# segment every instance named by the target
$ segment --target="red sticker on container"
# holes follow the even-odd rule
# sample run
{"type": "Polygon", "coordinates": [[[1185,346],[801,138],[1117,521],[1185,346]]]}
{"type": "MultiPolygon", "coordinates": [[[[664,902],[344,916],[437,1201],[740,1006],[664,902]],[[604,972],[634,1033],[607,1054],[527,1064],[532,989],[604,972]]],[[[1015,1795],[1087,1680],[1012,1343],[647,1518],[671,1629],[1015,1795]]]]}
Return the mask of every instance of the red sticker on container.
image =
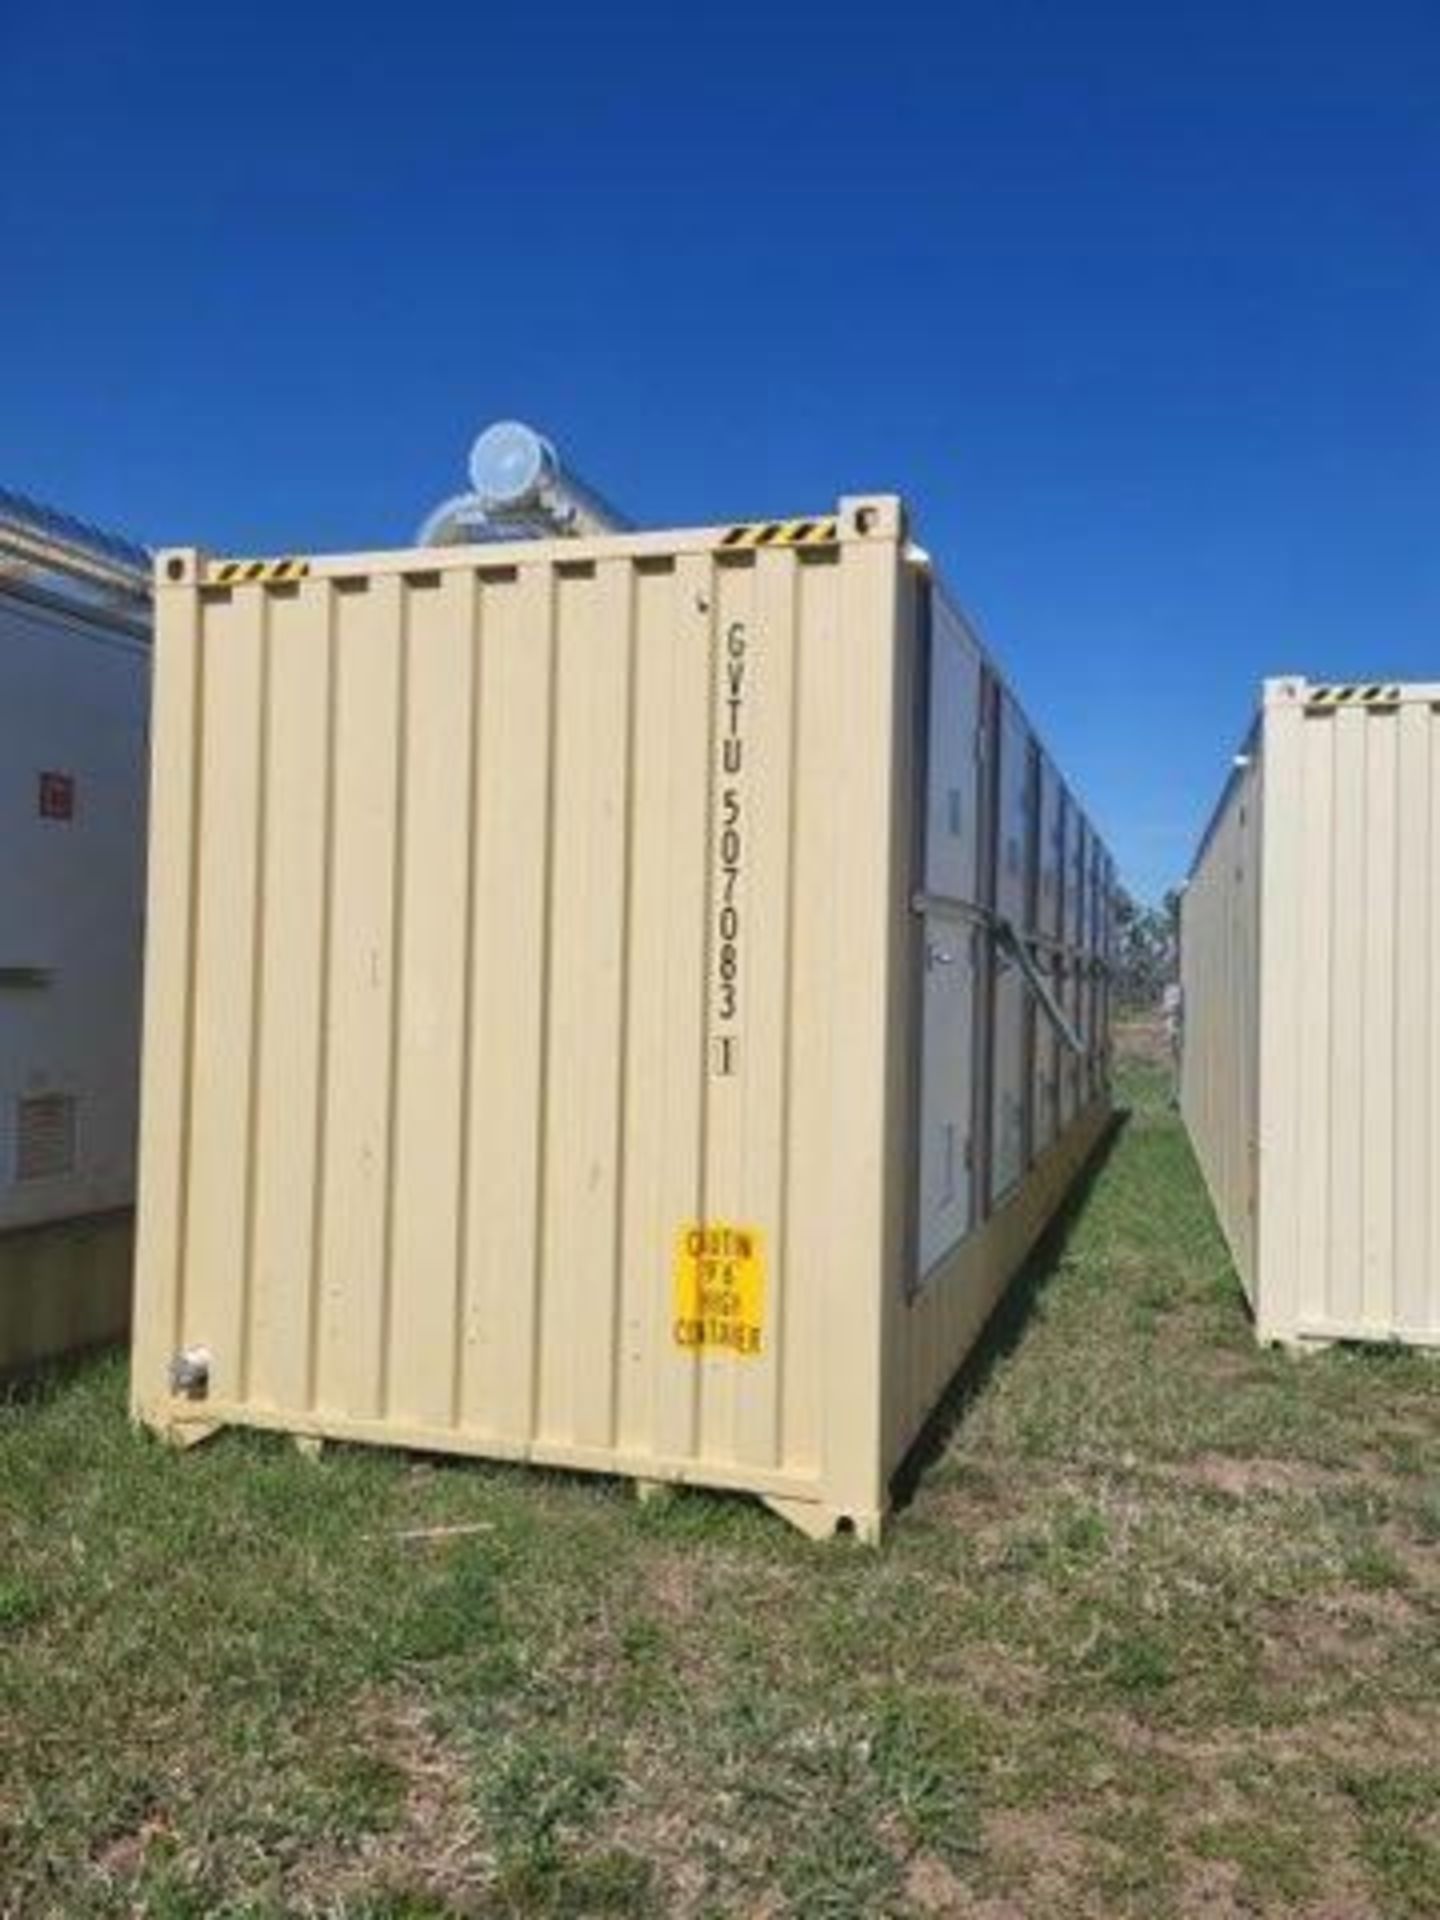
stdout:
{"type": "Polygon", "coordinates": [[[38,811],[41,818],[58,821],[72,821],[75,810],[75,781],[72,775],[54,771],[44,771],[39,774],[38,797],[38,811]]]}

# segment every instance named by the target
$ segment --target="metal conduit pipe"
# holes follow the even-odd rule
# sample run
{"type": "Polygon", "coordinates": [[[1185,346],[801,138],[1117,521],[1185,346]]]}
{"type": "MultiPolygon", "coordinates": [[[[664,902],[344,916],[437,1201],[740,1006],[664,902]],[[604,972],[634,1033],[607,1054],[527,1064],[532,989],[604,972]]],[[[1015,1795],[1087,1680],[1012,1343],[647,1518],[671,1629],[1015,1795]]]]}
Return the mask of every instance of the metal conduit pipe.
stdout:
{"type": "Polygon", "coordinates": [[[502,420],[484,429],[474,442],[468,461],[472,490],[446,499],[429,514],[416,535],[419,546],[438,546],[628,531],[631,523],[579,477],[563,468],[552,443],[524,422],[502,420]]]}
{"type": "Polygon", "coordinates": [[[0,487],[0,576],[7,572],[64,576],[129,601],[147,601],[151,591],[151,559],[147,549],[8,490],[0,487]]]}

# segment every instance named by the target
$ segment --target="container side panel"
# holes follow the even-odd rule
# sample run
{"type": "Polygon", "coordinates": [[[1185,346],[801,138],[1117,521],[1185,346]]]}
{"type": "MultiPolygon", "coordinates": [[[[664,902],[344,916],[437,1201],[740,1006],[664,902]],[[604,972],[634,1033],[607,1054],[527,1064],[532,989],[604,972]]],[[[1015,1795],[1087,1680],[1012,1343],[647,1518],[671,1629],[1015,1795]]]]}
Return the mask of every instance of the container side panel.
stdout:
{"type": "Polygon", "coordinates": [[[1350,1326],[1362,1323],[1363,1171],[1365,1160],[1365,1062],[1367,1001],[1371,998],[1366,972],[1367,784],[1368,715],[1358,711],[1337,714],[1329,723],[1333,752],[1330,773],[1335,792],[1332,883],[1329,905],[1333,965],[1330,1012],[1332,1070],[1326,1181],[1329,1196],[1327,1258],[1308,1285],[1318,1284],[1318,1299],[1312,1294],[1301,1311],[1322,1313],[1350,1326]]]}
{"type": "Polygon", "coordinates": [[[1422,1006],[1416,1010],[1419,1032],[1428,1032],[1428,1047],[1424,1049],[1425,1079],[1424,1102],[1428,1118],[1421,1165],[1415,1170],[1415,1183],[1406,1188],[1402,1205],[1418,1205],[1417,1194],[1423,1192],[1427,1223],[1423,1257],[1399,1306],[1401,1323],[1417,1337],[1424,1331],[1433,1340],[1440,1331],[1440,718],[1432,707],[1424,710],[1425,751],[1422,757],[1425,765],[1424,819],[1428,822],[1428,837],[1416,873],[1426,927],[1426,965],[1417,983],[1422,1006]]]}
{"type": "Polygon", "coordinates": [[[1398,726],[1396,717],[1388,714],[1378,723],[1366,717],[1364,743],[1366,801],[1364,890],[1359,919],[1363,930],[1362,975],[1364,992],[1362,1040],[1364,1067],[1361,1106],[1360,1209],[1359,1315],[1362,1325],[1385,1325],[1391,1319],[1395,1257],[1397,1056],[1396,997],[1398,902],[1396,889],[1398,858],[1398,726]]]}
{"type": "Polygon", "coordinates": [[[205,663],[201,721],[200,832],[195,904],[195,998],[192,1036],[193,1102],[185,1262],[186,1280],[181,1344],[209,1348],[213,1391],[241,1397],[246,1389],[244,1343],[251,1220],[249,1145],[254,1091],[256,950],[260,912],[257,851],[264,795],[261,779],[265,693],[266,607],[261,597],[246,595],[207,607],[203,640],[205,663]]]}
{"type": "Polygon", "coordinates": [[[387,1393],[395,1023],[398,967],[397,890],[405,772],[398,750],[404,722],[403,587],[392,575],[337,595],[335,618],[335,751],[328,1002],[326,1111],[316,1395],[321,1410],[354,1417],[381,1418],[387,1393]]]}
{"type": "Polygon", "coordinates": [[[692,556],[661,572],[642,572],[636,580],[635,700],[625,1122],[619,1446],[631,1456],[693,1457],[695,1449],[696,1380],[692,1366],[675,1363],[671,1262],[680,1224],[699,1217],[702,1085],[705,1068],[705,901],[712,582],[708,562],[692,556]]]}
{"type": "Polygon", "coordinates": [[[1257,751],[1249,766],[1239,770],[1184,896],[1182,924],[1183,1035],[1181,1102],[1189,1134],[1241,1279],[1254,1298],[1255,1272],[1259,959],[1260,861],[1259,855],[1260,757],[1257,751]]]}
{"type": "Polygon", "coordinates": [[[153,703],[141,1101],[141,1149],[135,1249],[135,1308],[132,1335],[131,1400],[137,1415],[160,1404],[166,1391],[168,1366],[178,1341],[182,1307],[192,1101],[190,1033],[193,1016],[193,883],[198,837],[203,706],[198,596],[163,587],[158,591],[153,703]]]}
{"type": "Polygon", "coordinates": [[[826,1139],[835,1102],[837,1037],[831,1006],[814,984],[827,976],[846,930],[847,891],[835,798],[835,744],[841,722],[841,675],[836,672],[844,581],[842,568],[829,564],[801,568],[795,683],[795,742],[791,892],[792,949],[788,1048],[789,1134],[785,1165],[783,1265],[787,1278],[775,1325],[781,1457],[803,1471],[819,1471],[823,1425],[820,1362],[827,1333],[822,1273],[830,1256],[828,1238],[833,1212],[832,1167],[815,1144],[826,1139]]]}
{"type": "Polygon", "coordinates": [[[1272,1258],[1274,1299],[1263,1330],[1285,1339],[1346,1338],[1435,1342],[1440,1334],[1433,1278],[1434,1193],[1440,1168],[1435,1129],[1434,900],[1440,877],[1433,767],[1435,712],[1426,699],[1402,698],[1398,705],[1328,709],[1291,702],[1275,720],[1294,732],[1301,774],[1292,836],[1296,844],[1299,1040],[1293,1087],[1277,1082],[1268,1120],[1276,1139],[1288,1128],[1294,1140],[1294,1261],[1277,1234],[1272,1258]]]}
{"type": "Polygon", "coordinates": [[[480,582],[476,797],[472,851],[470,943],[470,1039],[466,1104],[468,1117],[462,1273],[462,1341],[457,1392],[461,1422],[476,1433],[528,1437],[533,1431],[542,1182],[540,1144],[545,1121],[543,1072],[546,1041],[548,870],[552,840],[550,779],[554,645],[553,578],[547,564],[521,568],[518,579],[480,582]]]}
{"type": "MultiPolygon", "coordinates": [[[[754,725],[771,651],[760,635],[755,566],[721,568],[713,592],[716,617],[710,664],[709,778],[705,900],[706,1056],[703,1089],[704,1147],[700,1221],[706,1225],[772,1225],[749,1218],[744,1182],[746,1081],[756,1067],[751,1030],[755,989],[750,967],[757,903],[751,843],[760,793],[755,773],[754,725]],[[721,912],[735,916],[720,927],[721,912]]],[[[733,1457],[735,1418],[735,1362],[727,1352],[707,1349],[684,1362],[696,1374],[698,1449],[705,1456],[733,1457]]]]}
{"type": "Polygon", "coordinates": [[[707,1059],[705,1217],[708,1222],[755,1227],[766,1251],[766,1322],[759,1357],[739,1362],[722,1351],[700,1359],[701,1445],[725,1458],[773,1462],[778,1441],[774,1318],[788,1280],[774,1257],[785,1244],[783,1130],[788,1100],[786,1044],[793,763],[792,754],[797,568],[786,555],[761,553],[752,569],[722,568],[717,579],[710,885],[708,906],[711,1029],[707,1059]]]}
{"type": "MultiPolygon", "coordinates": [[[[1274,716],[1269,723],[1295,726],[1302,831],[1290,823],[1297,864],[1294,904],[1298,952],[1304,958],[1289,987],[1295,998],[1300,1044],[1294,1056],[1296,1081],[1293,1091],[1277,1084],[1270,1089],[1276,1103],[1287,1103],[1294,1131],[1295,1233],[1293,1269],[1282,1289],[1288,1296],[1301,1284],[1300,1276],[1310,1271],[1323,1292],[1330,1240],[1333,1193],[1329,1165],[1329,1118],[1334,1064],[1330,1015],[1334,989],[1334,734],[1327,720],[1308,721],[1296,716],[1274,716]]],[[[1273,1284],[1263,1305],[1267,1316],[1279,1311],[1278,1288],[1273,1284]]],[[[1266,837],[1272,842],[1287,824],[1277,811],[1266,837]]],[[[1287,1324],[1293,1323],[1293,1308],[1286,1315],[1287,1324]]]]}
{"type": "MultiPolygon", "coordinates": [[[[1329,1048],[1328,1004],[1322,1027],[1307,1029],[1297,983],[1307,971],[1302,884],[1308,854],[1305,844],[1305,725],[1301,710],[1289,696],[1290,682],[1268,684],[1262,718],[1264,782],[1260,815],[1261,920],[1256,1133],[1258,1173],[1258,1201],[1251,1295],[1260,1339],[1296,1337],[1296,1301],[1304,1282],[1298,1268],[1303,1189],[1295,1095],[1307,1047],[1329,1048]]],[[[1332,873],[1326,872],[1324,938],[1329,941],[1332,873]]],[[[1325,1188],[1320,1195],[1328,1216],[1329,1192],[1325,1188]]],[[[1333,969],[1333,949],[1326,960],[1333,969]]]]}
{"type": "MultiPolygon", "coordinates": [[[[752,632],[746,638],[741,729],[744,806],[741,862],[750,899],[748,923],[741,926],[741,1023],[745,1052],[741,1076],[743,1099],[740,1178],[749,1214],[761,1227],[769,1254],[762,1353],[756,1361],[732,1366],[736,1391],[732,1453],[737,1460],[773,1467],[782,1461],[778,1389],[783,1369],[784,1316],[791,1284],[786,1167],[792,1094],[788,1037],[792,1014],[792,873],[794,857],[797,633],[800,610],[800,569],[782,553],[762,552],[757,558],[752,632]]],[[[727,714],[721,725],[722,752],[731,739],[727,714]]],[[[733,664],[733,647],[726,642],[727,661],[733,664]]]]}
{"type": "Polygon", "coordinates": [[[315,1284],[315,1196],[319,1174],[317,1113],[323,1090],[324,971],[329,822],[326,802],[329,780],[331,691],[330,587],[316,581],[271,605],[266,724],[265,835],[262,857],[263,922],[260,946],[259,1027],[253,1139],[255,1197],[250,1279],[249,1390],[256,1399],[275,1406],[309,1406],[315,1284]]]}
{"type": "MultiPolygon", "coordinates": [[[[823,1453],[827,1498],[841,1511],[877,1514],[884,1503],[886,1479],[882,1432],[888,1315],[909,1288],[895,1225],[896,1173],[884,1164],[885,1148],[898,1143],[897,1046],[909,1040],[896,1017],[912,986],[900,955],[911,950],[910,894],[914,877],[909,848],[897,845],[897,791],[910,791],[914,706],[899,642],[904,623],[895,549],[880,544],[846,549],[847,578],[839,612],[840,701],[834,753],[844,776],[835,783],[835,831],[850,910],[839,931],[830,968],[836,1036],[834,1099],[822,1147],[829,1164],[829,1215],[822,1230],[806,1237],[816,1284],[822,1289],[823,1453]]],[[[906,1199],[913,1193],[913,1161],[905,1167],[906,1199]]],[[[914,1124],[905,1115],[907,1150],[914,1124]]]]}
{"type": "Polygon", "coordinates": [[[1263,859],[1261,841],[1264,796],[1257,788],[1248,794],[1236,819],[1235,864],[1231,882],[1230,986],[1232,1013],[1242,1044],[1232,1063],[1233,1087],[1230,1095],[1243,1122],[1230,1133],[1226,1183],[1234,1198],[1235,1229],[1243,1272],[1257,1272],[1256,1240],[1260,1208],[1259,1177],[1258,1047],[1261,997],[1263,859]]]}
{"type": "Polygon", "coordinates": [[[1425,924],[1425,964],[1416,981],[1418,1000],[1406,1003],[1415,1010],[1418,1031],[1429,1038],[1421,1054],[1425,1076],[1423,1102],[1427,1116],[1422,1158],[1402,1196],[1402,1206],[1412,1206],[1426,1219],[1424,1251],[1397,1306],[1401,1324],[1417,1338],[1423,1333],[1433,1340],[1440,1332],[1440,717],[1429,707],[1424,717],[1425,751],[1414,756],[1424,764],[1423,818],[1429,828],[1425,846],[1413,869],[1425,924]]]}
{"type": "Polygon", "coordinates": [[[1403,707],[1395,723],[1398,732],[1395,960],[1395,1169],[1394,1322],[1401,1335],[1440,1325],[1440,1278],[1432,1254],[1436,1184],[1430,1170],[1440,1165],[1435,1142],[1435,1090],[1440,1087],[1436,1058],[1435,914],[1440,910],[1440,874],[1434,862],[1440,848],[1435,819],[1437,797],[1433,775],[1434,716],[1426,706],[1413,704],[1403,707]]]}
{"type": "Polygon", "coordinates": [[[617,1280],[616,1263],[622,1082],[627,856],[632,568],[624,561],[557,582],[556,721],[549,918],[550,938],[543,1264],[538,1431],[545,1438],[607,1448],[613,1441],[617,1280]]]}
{"type": "Polygon", "coordinates": [[[439,1426],[453,1421],[459,1242],[461,1220],[468,896],[474,708],[473,684],[476,583],[471,575],[449,572],[433,583],[405,585],[405,691],[401,755],[406,774],[400,832],[393,1124],[394,1173],[389,1225],[386,1343],[388,1353],[387,1410],[408,1421],[439,1426]]]}

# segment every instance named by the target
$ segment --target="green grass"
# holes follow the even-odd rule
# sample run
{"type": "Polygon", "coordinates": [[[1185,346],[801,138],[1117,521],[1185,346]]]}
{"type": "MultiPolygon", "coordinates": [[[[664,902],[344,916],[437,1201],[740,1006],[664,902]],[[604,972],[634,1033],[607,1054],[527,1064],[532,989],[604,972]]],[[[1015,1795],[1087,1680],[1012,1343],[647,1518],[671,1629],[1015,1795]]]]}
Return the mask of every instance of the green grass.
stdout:
{"type": "Polygon", "coordinates": [[[686,1494],[644,1507],[611,1483],[338,1449],[313,1464],[279,1441],[234,1433],[181,1457],[130,1433],[119,1360],[94,1361],[0,1406],[0,1915],[422,1919],[517,1915],[985,1916],[1440,1914],[1440,1370],[1423,1356],[1328,1351],[1299,1362],[1259,1350],[1160,1074],[1139,1061],[1124,1076],[1131,1118],[1075,1213],[1024,1279],[956,1392],[885,1550],[810,1546],[748,1502],[686,1494]],[[401,1529],[468,1523],[483,1529],[423,1545],[396,1540],[401,1529]]]}

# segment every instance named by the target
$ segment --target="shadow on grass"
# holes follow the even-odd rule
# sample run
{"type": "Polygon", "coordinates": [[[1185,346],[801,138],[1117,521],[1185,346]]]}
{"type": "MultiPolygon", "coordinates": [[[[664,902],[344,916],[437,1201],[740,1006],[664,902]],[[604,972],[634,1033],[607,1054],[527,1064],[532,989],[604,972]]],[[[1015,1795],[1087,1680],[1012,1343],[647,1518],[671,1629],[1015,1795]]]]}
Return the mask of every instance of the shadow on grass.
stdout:
{"type": "Polygon", "coordinates": [[[0,1407],[19,1405],[40,1407],[61,1396],[80,1381],[126,1353],[127,1343],[123,1337],[89,1342],[59,1355],[30,1362],[0,1374],[0,1407]]]}
{"type": "Polygon", "coordinates": [[[972,1403],[980,1396],[998,1364],[1019,1346],[1037,1304],[1058,1273],[1071,1236],[1096,1184],[1131,1116],[1130,1108],[1116,1108],[1063,1200],[994,1309],[979,1338],[921,1430],[892,1482],[892,1512],[897,1515],[909,1507],[929,1470],[940,1461],[972,1403]]]}

